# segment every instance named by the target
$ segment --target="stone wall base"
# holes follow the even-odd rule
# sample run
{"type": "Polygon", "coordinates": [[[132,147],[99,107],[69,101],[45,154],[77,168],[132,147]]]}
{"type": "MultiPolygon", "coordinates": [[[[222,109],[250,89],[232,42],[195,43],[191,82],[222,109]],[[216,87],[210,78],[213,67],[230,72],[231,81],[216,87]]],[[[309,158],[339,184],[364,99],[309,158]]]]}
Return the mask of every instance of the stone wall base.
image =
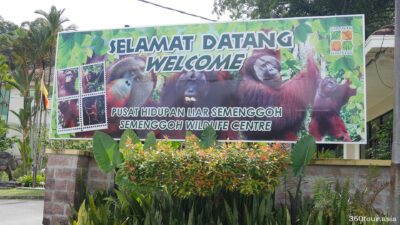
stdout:
{"type": "MultiPolygon", "coordinates": [[[[309,165],[306,169],[305,176],[302,181],[301,189],[303,197],[312,199],[313,189],[313,185],[318,179],[323,178],[332,183],[332,188],[334,188],[337,181],[343,187],[348,177],[349,179],[349,187],[350,197],[354,194],[357,189],[361,191],[365,190],[367,186],[371,189],[368,196],[372,195],[374,189],[377,189],[380,185],[385,185],[385,187],[377,196],[374,203],[374,207],[379,210],[386,212],[389,212],[390,208],[390,167],[386,166],[377,166],[373,168],[369,168],[364,165],[360,166],[350,165],[309,165]],[[368,172],[369,169],[375,173],[376,178],[371,177],[368,172]]],[[[275,191],[275,204],[277,205],[290,203],[288,192],[289,191],[294,195],[297,184],[299,179],[293,176],[293,175],[290,169],[287,176],[282,179],[281,184],[275,191]]]]}
{"type": "Polygon", "coordinates": [[[98,189],[111,189],[113,186],[113,173],[106,174],[100,170],[91,153],[75,150],[66,150],[58,154],[56,152],[48,151],[48,162],[46,174],[44,211],[43,216],[43,225],[65,225],[69,223],[68,216],[72,216],[71,206],[77,209],[79,208],[80,196],[81,191],[84,190],[92,191],[98,189]]]}

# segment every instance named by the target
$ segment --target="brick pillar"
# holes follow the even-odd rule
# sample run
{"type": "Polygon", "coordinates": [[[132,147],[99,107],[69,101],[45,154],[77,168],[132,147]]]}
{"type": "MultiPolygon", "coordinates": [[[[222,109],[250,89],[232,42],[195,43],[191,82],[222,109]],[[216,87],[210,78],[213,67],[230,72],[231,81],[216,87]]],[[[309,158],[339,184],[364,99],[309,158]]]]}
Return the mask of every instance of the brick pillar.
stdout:
{"type": "Polygon", "coordinates": [[[43,218],[43,224],[48,225],[69,224],[68,217],[72,215],[70,204],[78,211],[80,204],[80,183],[83,182],[83,188],[89,187],[89,191],[96,189],[111,189],[113,186],[113,174],[104,174],[98,167],[91,152],[76,150],[65,150],[58,153],[47,149],[48,161],[46,174],[44,211],[43,218]]]}
{"type": "Polygon", "coordinates": [[[114,184],[114,178],[113,173],[111,173],[105,174],[98,166],[98,165],[94,159],[95,158],[90,158],[89,162],[88,171],[88,182],[87,182],[89,190],[90,191],[98,190],[98,189],[102,190],[106,189],[110,190],[113,188],[114,184]]]}

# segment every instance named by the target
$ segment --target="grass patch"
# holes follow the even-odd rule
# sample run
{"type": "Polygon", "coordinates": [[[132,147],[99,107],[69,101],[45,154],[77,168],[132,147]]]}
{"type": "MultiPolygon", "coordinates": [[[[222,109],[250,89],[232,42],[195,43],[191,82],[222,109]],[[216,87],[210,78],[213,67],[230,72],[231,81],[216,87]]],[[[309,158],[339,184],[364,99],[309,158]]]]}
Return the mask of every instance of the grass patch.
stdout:
{"type": "Polygon", "coordinates": [[[34,190],[18,189],[14,188],[12,189],[0,189],[0,197],[3,196],[15,197],[22,196],[44,196],[45,194],[45,190],[34,190]]]}

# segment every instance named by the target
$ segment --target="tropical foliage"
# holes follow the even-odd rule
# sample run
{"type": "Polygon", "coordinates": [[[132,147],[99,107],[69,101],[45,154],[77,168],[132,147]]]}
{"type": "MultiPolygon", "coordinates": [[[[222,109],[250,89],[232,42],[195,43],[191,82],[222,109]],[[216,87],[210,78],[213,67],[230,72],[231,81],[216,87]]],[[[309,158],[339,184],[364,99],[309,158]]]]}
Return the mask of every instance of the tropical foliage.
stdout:
{"type": "MultiPolygon", "coordinates": [[[[28,175],[25,175],[18,178],[17,181],[21,183],[25,187],[32,187],[33,185],[33,178],[32,174],[28,175]]],[[[36,180],[36,185],[34,186],[41,186],[43,187],[45,183],[45,177],[41,175],[37,175],[36,180]]]]}
{"type": "Polygon", "coordinates": [[[121,138],[120,147],[110,136],[96,131],[94,138],[94,154],[97,162],[102,169],[109,172],[118,167],[116,182],[122,187],[129,189],[130,187],[147,192],[159,191],[165,189],[170,193],[181,198],[186,198],[194,196],[206,196],[210,194],[216,189],[225,189],[231,191],[237,191],[246,195],[264,192],[272,192],[279,183],[279,175],[287,166],[289,162],[287,150],[280,144],[269,145],[265,144],[255,144],[249,145],[241,143],[227,143],[216,145],[215,140],[215,131],[209,126],[204,132],[201,141],[195,135],[188,135],[184,143],[164,141],[155,141],[154,135],[149,135],[143,146],[134,132],[127,130],[121,138]],[[118,148],[123,152],[119,153],[118,148]]]}
{"type": "Polygon", "coordinates": [[[24,166],[24,174],[28,173],[29,168],[32,168],[33,176],[33,186],[35,183],[37,170],[40,170],[44,154],[44,146],[45,134],[42,130],[42,123],[46,128],[46,121],[47,113],[43,112],[41,87],[43,82],[48,81],[47,88],[49,88],[51,72],[51,67],[55,53],[56,38],[57,32],[63,30],[62,26],[68,19],[61,17],[65,9],[57,10],[53,5],[49,13],[42,10],[35,11],[44,18],[38,18],[31,22],[24,22],[20,27],[10,22],[5,21],[0,17],[0,52],[6,55],[6,58],[0,58],[2,63],[5,59],[12,70],[9,74],[1,73],[1,79],[0,87],[5,84],[7,88],[15,88],[24,99],[22,108],[17,111],[11,111],[18,119],[18,124],[11,127],[19,132],[23,139],[17,143],[20,151],[24,166]],[[46,68],[49,73],[46,77],[44,73],[46,68]]]}
{"type": "Polygon", "coordinates": [[[6,137],[6,135],[9,129],[9,127],[6,122],[0,119],[0,152],[8,149],[17,141],[16,137],[6,137]]]}
{"type": "Polygon", "coordinates": [[[46,138],[46,146],[50,149],[57,151],[62,151],[66,149],[82,150],[91,151],[93,150],[93,141],[91,140],[62,140],[64,139],[56,140],[48,140],[48,138],[46,138]]]}
{"type": "MultiPolygon", "coordinates": [[[[319,178],[313,183],[314,201],[303,197],[300,191],[296,193],[296,201],[291,200],[289,206],[276,206],[273,193],[274,183],[266,188],[258,187],[257,191],[248,192],[240,188],[242,184],[252,187],[246,178],[250,175],[255,182],[262,180],[275,181],[278,174],[270,171],[282,172],[288,161],[288,156],[282,145],[274,145],[216,144],[212,132],[209,128],[201,140],[189,134],[183,146],[179,143],[166,140],[155,142],[154,136],[150,134],[143,145],[132,131],[126,131],[119,145],[106,135],[101,133],[95,133],[95,140],[102,143],[94,146],[95,159],[103,171],[113,171],[118,173],[116,181],[119,187],[111,192],[99,191],[87,195],[79,208],[70,219],[70,224],[113,224],[178,225],[182,224],[195,225],[279,225],[359,224],[349,220],[350,216],[357,215],[375,218],[386,215],[372,208],[375,198],[382,188],[368,189],[360,187],[353,196],[349,191],[350,178],[343,184],[336,182],[334,189],[332,182],[319,178]],[[206,186],[203,190],[195,185],[204,181],[211,182],[213,186],[206,186]],[[236,176],[237,184],[232,188],[227,180],[236,176]],[[217,171],[227,174],[223,177],[219,177],[217,171]],[[260,178],[259,174],[264,174],[265,178],[260,178]],[[123,159],[118,149],[123,152],[123,159]],[[241,148],[245,153],[238,152],[241,148]],[[189,151],[184,154],[183,149],[189,151]]],[[[292,167],[294,172],[301,181],[307,165],[315,150],[315,140],[310,136],[306,136],[296,143],[292,152],[292,167]]],[[[388,222],[378,222],[374,219],[363,224],[388,224],[388,222]]],[[[371,182],[377,182],[373,178],[378,176],[372,176],[371,182]]]]}
{"type": "Polygon", "coordinates": [[[208,197],[198,197],[191,199],[180,199],[163,192],[144,195],[134,191],[129,192],[114,190],[115,194],[106,192],[97,192],[88,195],[75,216],[76,220],[70,217],[70,224],[127,224],[172,225],[179,225],[183,224],[196,225],[214,224],[219,225],[252,225],[256,224],[265,225],[312,225],[335,224],[347,225],[364,224],[368,225],[383,224],[389,224],[389,221],[379,221],[383,218],[389,218],[383,213],[371,213],[357,214],[352,203],[353,196],[349,192],[348,183],[341,185],[337,182],[334,189],[327,190],[327,186],[315,186],[314,195],[320,197],[313,201],[307,199],[298,203],[299,213],[295,221],[291,220],[289,206],[274,206],[274,197],[270,195],[252,195],[248,196],[237,193],[224,193],[218,192],[208,197]],[[356,222],[363,218],[368,221],[364,223],[356,222]],[[349,220],[352,215],[354,221],[349,220]],[[360,216],[354,218],[355,214],[360,216]]]}
{"type": "Polygon", "coordinates": [[[281,144],[267,145],[254,144],[249,146],[240,142],[236,143],[225,143],[220,146],[203,149],[197,144],[196,137],[193,135],[187,137],[184,146],[177,149],[167,140],[158,142],[156,148],[147,151],[142,149],[139,144],[133,144],[128,141],[127,144],[128,148],[124,149],[123,154],[126,162],[119,172],[120,178],[127,187],[132,186],[141,189],[153,191],[161,190],[165,188],[174,195],[184,198],[196,195],[201,196],[207,196],[215,189],[225,188],[230,191],[239,191],[240,193],[248,195],[263,192],[272,192],[279,182],[279,175],[289,163],[287,150],[285,150],[281,144]]]}
{"type": "Polygon", "coordinates": [[[316,0],[312,1],[304,0],[270,0],[260,1],[238,0],[215,0],[213,12],[220,16],[227,12],[229,12],[232,19],[247,18],[255,19],[266,18],[295,17],[316,16],[338,15],[365,14],[366,36],[367,37],[374,31],[385,25],[394,23],[394,7],[395,5],[393,0],[357,0],[353,1],[343,0],[316,0]]]}
{"type": "Polygon", "coordinates": [[[393,134],[393,113],[390,113],[385,116],[387,118],[377,119],[371,122],[371,126],[373,131],[370,138],[367,151],[367,157],[370,158],[389,160],[391,159],[391,153],[393,134]]]}

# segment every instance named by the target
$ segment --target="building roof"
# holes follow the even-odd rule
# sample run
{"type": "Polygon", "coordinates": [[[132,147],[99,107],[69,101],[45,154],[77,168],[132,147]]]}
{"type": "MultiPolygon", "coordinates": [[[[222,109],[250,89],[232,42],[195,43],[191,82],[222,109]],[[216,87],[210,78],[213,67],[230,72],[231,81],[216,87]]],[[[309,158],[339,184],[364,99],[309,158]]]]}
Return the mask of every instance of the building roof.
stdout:
{"type": "Polygon", "coordinates": [[[386,112],[393,108],[394,64],[394,25],[388,25],[381,28],[370,35],[366,41],[365,46],[366,79],[367,107],[367,122],[386,112]]]}
{"type": "Polygon", "coordinates": [[[394,24],[389,24],[391,25],[386,25],[382,27],[376,31],[373,32],[372,35],[394,35],[395,27],[394,29],[394,24]]]}

